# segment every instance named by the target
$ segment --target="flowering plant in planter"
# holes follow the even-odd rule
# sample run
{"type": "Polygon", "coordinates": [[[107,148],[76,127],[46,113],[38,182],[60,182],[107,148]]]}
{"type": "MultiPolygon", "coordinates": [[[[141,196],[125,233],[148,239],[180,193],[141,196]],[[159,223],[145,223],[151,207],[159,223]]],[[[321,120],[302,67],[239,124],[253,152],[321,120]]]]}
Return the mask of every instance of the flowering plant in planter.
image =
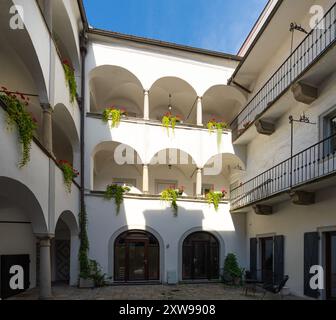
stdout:
{"type": "Polygon", "coordinates": [[[59,163],[60,169],[61,169],[63,173],[64,183],[66,187],[68,192],[71,193],[72,180],[77,177],[79,176],[79,172],[75,169],[73,167],[68,161],[64,160],[61,160],[57,163],[59,163]]]}
{"type": "Polygon", "coordinates": [[[67,80],[67,85],[69,88],[70,98],[70,102],[73,103],[76,97],[77,93],[77,85],[76,83],[74,70],[68,60],[63,60],[62,63],[65,74],[66,82],[67,80]]]}
{"type": "Polygon", "coordinates": [[[106,190],[104,195],[105,199],[110,200],[111,200],[113,197],[115,202],[116,208],[116,212],[118,216],[120,210],[120,206],[123,201],[124,192],[125,193],[126,193],[130,191],[130,188],[126,186],[121,186],[117,184],[111,184],[106,187],[106,190]]]}
{"type": "Polygon", "coordinates": [[[217,141],[219,145],[221,143],[221,139],[223,132],[224,129],[228,129],[229,127],[229,125],[225,122],[221,122],[217,121],[213,118],[214,119],[209,120],[207,124],[207,127],[210,133],[213,133],[216,129],[217,133],[217,141]]]}
{"type": "Polygon", "coordinates": [[[218,211],[219,206],[219,202],[224,198],[227,193],[228,192],[224,189],[219,192],[217,190],[217,192],[212,190],[206,194],[206,198],[208,203],[213,205],[216,211],[218,211]]]}
{"type": "Polygon", "coordinates": [[[37,128],[37,121],[26,109],[27,104],[28,106],[29,98],[19,92],[13,93],[9,91],[6,87],[1,87],[4,92],[5,93],[0,95],[1,100],[5,103],[8,116],[7,123],[10,128],[15,125],[17,129],[19,137],[19,141],[22,146],[22,158],[19,164],[19,167],[23,167],[28,163],[30,159],[30,155],[31,143],[33,139],[34,134],[37,128]]]}
{"type": "Polygon", "coordinates": [[[118,126],[123,115],[126,116],[127,114],[125,110],[120,108],[117,108],[113,106],[104,109],[103,114],[103,121],[106,122],[111,121],[111,127],[114,128],[118,126]]]}
{"type": "Polygon", "coordinates": [[[171,204],[171,207],[175,216],[177,216],[178,210],[177,201],[178,197],[182,195],[183,194],[183,190],[182,187],[175,189],[173,187],[169,187],[161,192],[161,200],[172,203],[171,204]]]}
{"type": "Polygon", "coordinates": [[[169,128],[171,125],[172,130],[174,131],[176,124],[181,122],[181,117],[178,115],[172,115],[171,112],[167,112],[163,117],[162,120],[162,124],[167,130],[169,135],[169,128]]]}

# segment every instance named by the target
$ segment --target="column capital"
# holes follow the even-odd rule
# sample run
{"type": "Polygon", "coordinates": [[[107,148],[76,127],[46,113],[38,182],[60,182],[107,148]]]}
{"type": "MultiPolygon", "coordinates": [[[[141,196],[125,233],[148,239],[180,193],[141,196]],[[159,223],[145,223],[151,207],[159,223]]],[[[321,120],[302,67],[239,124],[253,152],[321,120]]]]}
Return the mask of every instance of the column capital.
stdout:
{"type": "Polygon", "coordinates": [[[203,96],[197,96],[198,101],[199,100],[202,100],[203,98],[203,96]]]}
{"type": "Polygon", "coordinates": [[[40,103],[41,107],[44,113],[45,112],[52,113],[53,111],[53,109],[49,103],[40,103]]]}
{"type": "Polygon", "coordinates": [[[143,91],[145,95],[148,95],[149,94],[149,90],[145,89],[143,91]]]}
{"type": "Polygon", "coordinates": [[[51,234],[35,234],[35,238],[36,237],[39,242],[40,240],[40,245],[43,242],[44,243],[48,241],[51,242],[49,241],[55,237],[55,235],[50,233],[51,234]]]}

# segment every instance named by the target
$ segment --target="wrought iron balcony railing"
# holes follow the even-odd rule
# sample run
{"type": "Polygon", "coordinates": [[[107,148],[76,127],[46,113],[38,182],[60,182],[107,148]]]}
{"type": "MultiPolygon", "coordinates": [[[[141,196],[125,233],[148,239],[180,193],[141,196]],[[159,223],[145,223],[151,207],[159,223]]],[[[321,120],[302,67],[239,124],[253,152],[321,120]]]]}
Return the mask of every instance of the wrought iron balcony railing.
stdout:
{"type": "Polygon", "coordinates": [[[231,123],[232,135],[233,140],[236,140],[247,128],[253,124],[257,116],[265,111],[278,99],[282,96],[293,83],[299,79],[306,70],[311,66],[330,48],[336,43],[336,2],[329,11],[325,15],[316,28],[312,29],[306,37],[272,76],[268,81],[250,101],[246,106],[231,123]]]}
{"type": "Polygon", "coordinates": [[[300,186],[304,184],[336,173],[336,135],[332,135],[288,159],[275,166],[236,188],[231,191],[231,210],[242,208],[273,196],[300,186]]]}

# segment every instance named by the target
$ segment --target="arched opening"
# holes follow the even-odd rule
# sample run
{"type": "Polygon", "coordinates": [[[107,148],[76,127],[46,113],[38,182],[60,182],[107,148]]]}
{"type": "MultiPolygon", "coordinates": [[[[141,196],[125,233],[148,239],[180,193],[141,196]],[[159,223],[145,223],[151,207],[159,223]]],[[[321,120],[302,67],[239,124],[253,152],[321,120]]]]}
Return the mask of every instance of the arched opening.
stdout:
{"type": "Polygon", "coordinates": [[[147,231],[135,230],[130,230],[123,233],[116,238],[114,245],[114,280],[118,282],[150,281],[158,281],[160,278],[160,248],[159,243],[156,237],[147,231]]]}
{"type": "Polygon", "coordinates": [[[218,240],[211,233],[200,231],[191,234],[184,239],[182,247],[182,280],[215,280],[219,279],[219,252],[220,248],[218,240]]]}
{"type": "Polygon", "coordinates": [[[222,85],[214,86],[207,90],[203,96],[202,102],[203,114],[203,123],[207,124],[209,120],[214,119],[219,122],[220,121],[230,124],[246,102],[246,99],[242,93],[235,88],[228,86],[222,85]]]}
{"type": "Polygon", "coordinates": [[[183,188],[184,192],[183,193],[184,196],[194,196],[196,192],[196,172],[197,168],[191,156],[187,153],[181,150],[173,148],[167,148],[169,149],[164,149],[156,153],[151,159],[149,167],[149,192],[152,194],[159,194],[164,190],[168,188],[183,188]]]}
{"type": "Polygon", "coordinates": [[[136,76],[129,71],[121,67],[108,65],[104,65],[96,68],[91,71],[89,80],[90,88],[90,112],[102,112],[105,108],[113,106],[118,108],[123,109],[127,112],[128,117],[135,117],[142,118],[143,116],[144,97],[143,88],[141,83],[136,76]]]}
{"type": "Polygon", "coordinates": [[[52,281],[55,283],[61,283],[70,284],[75,282],[73,278],[74,276],[75,267],[77,264],[78,228],[77,224],[76,219],[72,213],[67,211],[62,213],[57,222],[55,230],[55,236],[51,243],[51,251],[52,273],[52,281]]]}
{"type": "Polygon", "coordinates": [[[54,108],[53,117],[52,115],[53,123],[52,127],[53,131],[53,151],[55,156],[57,160],[66,160],[76,167],[78,170],[79,166],[79,139],[77,130],[73,119],[71,115],[67,109],[63,104],[57,104],[54,108]]]}
{"type": "MultiPolygon", "coordinates": [[[[17,258],[21,259],[20,256],[26,257],[27,265],[24,266],[19,263],[24,269],[25,276],[27,279],[25,289],[35,287],[38,282],[39,265],[38,262],[38,243],[36,235],[47,234],[47,226],[43,211],[39,202],[31,190],[26,186],[20,182],[10,178],[1,176],[0,179],[0,254],[2,257],[2,261],[9,259],[15,264],[17,258]]],[[[8,274],[4,268],[2,274],[8,274]]],[[[11,294],[15,294],[21,292],[19,291],[11,294]]]]}
{"type": "Polygon", "coordinates": [[[196,124],[196,108],[197,96],[196,92],[190,84],[180,78],[172,77],[165,77],[156,81],[152,86],[149,93],[150,103],[149,115],[150,119],[161,121],[163,116],[168,112],[175,116],[179,115],[183,123],[196,124]]]}
{"type": "Polygon", "coordinates": [[[130,146],[116,142],[104,142],[95,147],[92,156],[92,177],[91,175],[93,191],[105,191],[107,185],[114,184],[126,185],[131,188],[130,193],[141,193],[142,187],[142,161],[136,151],[130,146]]]}

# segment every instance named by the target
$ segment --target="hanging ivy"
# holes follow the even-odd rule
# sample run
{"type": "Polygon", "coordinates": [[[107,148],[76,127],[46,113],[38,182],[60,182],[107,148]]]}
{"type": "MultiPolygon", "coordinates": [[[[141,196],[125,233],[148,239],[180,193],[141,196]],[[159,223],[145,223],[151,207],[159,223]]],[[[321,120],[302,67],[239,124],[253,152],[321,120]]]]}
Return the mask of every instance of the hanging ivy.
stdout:
{"type": "Polygon", "coordinates": [[[90,263],[88,257],[89,246],[89,242],[87,232],[87,217],[86,208],[84,207],[79,214],[79,221],[80,231],[79,235],[80,241],[80,246],[78,255],[80,271],[80,278],[87,279],[89,278],[91,274],[90,267],[90,263]]]}
{"type": "Polygon", "coordinates": [[[167,112],[162,118],[162,126],[166,128],[169,136],[169,129],[171,126],[172,130],[173,131],[175,130],[176,124],[181,122],[181,117],[177,115],[175,116],[173,115],[169,112],[167,112]]]}
{"type": "Polygon", "coordinates": [[[0,97],[6,106],[8,116],[7,123],[10,128],[16,126],[18,133],[19,137],[19,141],[22,146],[22,158],[19,163],[19,167],[23,167],[29,162],[30,158],[31,143],[33,139],[35,132],[37,128],[37,122],[35,118],[25,109],[28,104],[29,98],[18,92],[15,94],[9,92],[7,88],[3,87],[2,88],[5,94],[1,94],[0,97]]]}
{"type": "Polygon", "coordinates": [[[161,200],[165,201],[170,203],[175,217],[177,216],[178,212],[178,208],[177,201],[178,197],[182,195],[183,193],[183,188],[175,189],[171,188],[167,188],[161,192],[161,197],[160,195],[161,200]]]}
{"type": "Polygon", "coordinates": [[[211,191],[206,194],[206,199],[208,203],[213,205],[215,210],[218,211],[220,201],[224,198],[227,193],[224,189],[220,192],[211,191]]]}
{"type": "Polygon", "coordinates": [[[68,192],[71,193],[71,188],[73,179],[79,176],[79,172],[73,168],[73,167],[68,161],[64,160],[60,160],[59,163],[59,165],[63,173],[64,183],[68,192]]]}
{"type": "Polygon", "coordinates": [[[130,191],[130,188],[126,186],[122,186],[115,184],[111,184],[106,187],[106,190],[104,195],[105,199],[110,200],[113,198],[115,202],[116,208],[116,212],[118,216],[119,213],[121,204],[122,204],[124,196],[125,193],[130,191]]]}
{"type": "Polygon", "coordinates": [[[104,109],[102,116],[103,121],[106,122],[111,121],[111,127],[113,128],[118,127],[122,116],[127,114],[125,110],[123,109],[116,108],[112,106],[113,107],[111,107],[104,109]]]}
{"type": "Polygon", "coordinates": [[[208,121],[207,126],[209,132],[212,133],[216,130],[217,132],[217,141],[218,147],[221,143],[221,141],[224,128],[225,129],[229,129],[229,125],[225,122],[218,122],[214,119],[212,119],[208,121]]]}
{"type": "Polygon", "coordinates": [[[70,102],[73,103],[76,97],[77,93],[77,85],[76,83],[74,70],[68,60],[64,60],[62,64],[64,69],[66,81],[69,88],[70,98],[70,102]]]}

